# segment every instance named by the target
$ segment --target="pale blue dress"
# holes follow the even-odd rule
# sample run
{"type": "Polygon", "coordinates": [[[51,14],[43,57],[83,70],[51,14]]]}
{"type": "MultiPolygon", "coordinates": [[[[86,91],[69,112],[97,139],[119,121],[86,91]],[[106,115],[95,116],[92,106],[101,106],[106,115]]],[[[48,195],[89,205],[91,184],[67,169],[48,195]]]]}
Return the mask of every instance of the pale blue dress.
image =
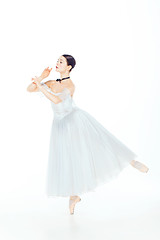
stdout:
{"type": "Polygon", "coordinates": [[[133,152],[99,123],[96,119],[87,112],[78,107],[71,96],[69,88],[64,88],[62,92],[56,93],[52,92],[50,88],[44,83],[42,84],[48,91],[62,99],[62,102],[56,104],[50,101],[54,116],[51,128],[50,141],[47,170],[46,175],[46,195],[49,197],[66,197],[76,195],[80,195],[89,192],[94,192],[96,187],[110,181],[118,176],[120,172],[133,160],[138,156],[133,152]]]}

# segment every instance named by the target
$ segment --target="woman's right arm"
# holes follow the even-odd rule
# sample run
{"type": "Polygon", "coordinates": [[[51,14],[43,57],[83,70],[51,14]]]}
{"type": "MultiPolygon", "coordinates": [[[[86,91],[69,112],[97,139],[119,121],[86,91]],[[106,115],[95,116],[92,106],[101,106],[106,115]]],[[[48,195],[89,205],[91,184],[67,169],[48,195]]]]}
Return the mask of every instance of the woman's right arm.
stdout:
{"type": "MultiPolygon", "coordinates": [[[[32,83],[27,87],[27,91],[31,92],[35,92],[39,91],[39,89],[36,84],[32,83]]],[[[49,80],[44,83],[49,87],[50,87],[50,86],[53,82],[53,80],[49,80]]],[[[41,82],[40,80],[39,82],[41,82]]]]}
{"type": "MultiPolygon", "coordinates": [[[[33,83],[29,84],[29,86],[27,87],[27,91],[32,92],[34,92],[39,91],[37,85],[34,83],[33,83]]],[[[41,77],[42,76],[38,77],[38,81],[40,82],[44,79],[41,77]]]]}
{"type": "Polygon", "coordinates": [[[33,83],[32,83],[27,87],[27,91],[31,92],[35,92],[38,91],[37,85],[33,83]]]}
{"type": "MultiPolygon", "coordinates": [[[[41,76],[37,78],[38,82],[40,83],[44,78],[48,77],[52,69],[53,68],[49,69],[49,67],[48,67],[46,68],[45,68],[41,75],[39,75],[41,76]]],[[[40,91],[39,90],[37,86],[37,84],[32,83],[27,87],[27,91],[32,92],[40,91]]],[[[51,80],[47,81],[47,83],[49,87],[50,83],[54,80],[51,80]]],[[[34,79],[33,77],[32,79],[34,79]]]]}

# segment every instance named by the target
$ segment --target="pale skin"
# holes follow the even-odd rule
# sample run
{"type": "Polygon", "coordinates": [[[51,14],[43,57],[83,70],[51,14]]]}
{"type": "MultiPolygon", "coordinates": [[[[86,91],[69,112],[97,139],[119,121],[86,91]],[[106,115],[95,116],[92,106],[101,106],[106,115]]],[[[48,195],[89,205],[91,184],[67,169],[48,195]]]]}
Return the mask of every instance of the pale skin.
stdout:
{"type": "MultiPolygon", "coordinates": [[[[50,72],[51,72],[52,68],[50,70],[48,66],[47,68],[45,68],[41,75],[38,77],[32,78],[32,83],[28,86],[27,91],[32,92],[42,91],[47,98],[52,101],[56,104],[60,103],[62,101],[59,97],[54,95],[46,90],[40,83],[42,80],[49,76],[50,72]]],[[[49,80],[44,83],[55,93],[60,92],[66,87],[70,90],[71,96],[72,98],[75,90],[75,86],[71,79],[70,78],[62,81],[60,82],[62,83],[55,81],[57,80],[49,80]]],[[[67,61],[65,57],[61,55],[57,61],[56,67],[57,65],[56,71],[60,73],[60,79],[71,76],[70,75],[70,70],[72,67],[71,65],[67,65],[67,61]]],[[[147,167],[143,164],[137,161],[133,160],[130,163],[132,166],[136,168],[142,172],[148,172],[149,168],[147,167]]],[[[80,197],[78,196],[70,196],[70,200],[72,200],[76,199],[75,202],[75,203],[79,201],[80,197]]],[[[72,203],[72,204],[72,210],[71,210],[73,213],[74,203],[72,203]]]]}

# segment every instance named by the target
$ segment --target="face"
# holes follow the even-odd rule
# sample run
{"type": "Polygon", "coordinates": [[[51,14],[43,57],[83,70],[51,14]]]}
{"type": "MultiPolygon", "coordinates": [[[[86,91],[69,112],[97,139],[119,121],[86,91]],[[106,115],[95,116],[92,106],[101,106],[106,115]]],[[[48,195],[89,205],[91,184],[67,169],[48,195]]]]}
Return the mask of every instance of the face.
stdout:
{"type": "Polygon", "coordinates": [[[70,64],[68,67],[67,62],[67,61],[65,57],[64,56],[60,56],[58,60],[57,59],[56,70],[58,72],[63,73],[70,72],[68,71],[72,68],[70,64]]]}

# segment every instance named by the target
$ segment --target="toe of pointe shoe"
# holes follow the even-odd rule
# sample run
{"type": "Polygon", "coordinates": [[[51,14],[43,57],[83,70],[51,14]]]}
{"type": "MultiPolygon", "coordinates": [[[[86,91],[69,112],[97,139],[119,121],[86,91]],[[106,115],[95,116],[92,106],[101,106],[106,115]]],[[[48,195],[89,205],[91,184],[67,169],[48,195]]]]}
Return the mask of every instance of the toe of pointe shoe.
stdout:
{"type": "Polygon", "coordinates": [[[73,215],[74,213],[74,209],[72,209],[74,208],[70,209],[70,214],[73,215]]]}
{"type": "Polygon", "coordinates": [[[142,167],[144,173],[147,173],[149,170],[150,169],[146,166],[145,165],[143,169],[142,167]]]}

